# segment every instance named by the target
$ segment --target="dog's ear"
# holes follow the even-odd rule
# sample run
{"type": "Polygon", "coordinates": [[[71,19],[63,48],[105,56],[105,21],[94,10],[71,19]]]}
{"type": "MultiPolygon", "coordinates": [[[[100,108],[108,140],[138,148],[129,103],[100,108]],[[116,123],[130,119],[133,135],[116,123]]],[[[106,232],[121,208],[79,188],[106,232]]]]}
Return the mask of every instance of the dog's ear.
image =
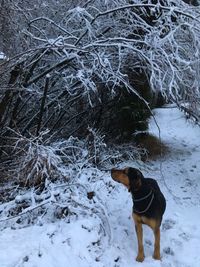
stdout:
{"type": "Polygon", "coordinates": [[[137,178],[139,179],[143,179],[144,177],[141,171],[137,170],[137,178]]]}
{"type": "Polygon", "coordinates": [[[134,168],[129,168],[128,171],[128,175],[130,179],[130,180],[139,179],[143,179],[144,177],[142,173],[138,169],[134,168]]]}
{"type": "Polygon", "coordinates": [[[128,171],[129,184],[130,184],[129,192],[132,191],[138,190],[140,187],[142,183],[142,179],[144,178],[143,174],[137,169],[133,168],[129,168],[128,171]]]}

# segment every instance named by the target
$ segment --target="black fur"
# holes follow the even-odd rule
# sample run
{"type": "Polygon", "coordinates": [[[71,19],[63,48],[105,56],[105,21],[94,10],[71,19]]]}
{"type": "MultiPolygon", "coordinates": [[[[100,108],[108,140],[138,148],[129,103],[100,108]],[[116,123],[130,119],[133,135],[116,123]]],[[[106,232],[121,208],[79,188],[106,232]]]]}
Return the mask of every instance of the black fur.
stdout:
{"type": "Polygon", "coordinates": [[[163,214],[164,214],[166,207],[166,202],[165,198],[160,189],[157,182],[154,179],[150,178],[144,178],[143,174],[138,170],[133,168],[129,168],[128,171],[128,175],[130,186],[130,191],[132,195],[133,201],[133,212],[140,215],[144,216],[148,218],[152,218],[158,220],[161,224],[163,214]],[[138,186],[139,183],[139,188],[138,186]],[[148,205],[151,204],[150,206],[148,205]]]}

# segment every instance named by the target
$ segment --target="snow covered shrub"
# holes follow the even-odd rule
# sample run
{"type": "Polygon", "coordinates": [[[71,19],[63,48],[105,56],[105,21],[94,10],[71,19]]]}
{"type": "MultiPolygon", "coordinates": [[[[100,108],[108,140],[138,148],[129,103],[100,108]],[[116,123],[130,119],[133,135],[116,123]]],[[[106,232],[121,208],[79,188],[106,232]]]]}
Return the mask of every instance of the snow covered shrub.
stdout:
{"type": "Polygon", "coordinates": [[[104,140],[105,136],[103,135],[97,130],[89,127],[88,130],[88,135],[84,141],[77,138],[71,137],[67,140],[62,141],[52,144],[55,150],[55,152],[61,159],[66,168],[80,170],[89,167],[96,167],[105,169],[110,169],[114,164],[118,164],[124,160],[129,160],[133,159],[136,160],[140,159],[141,154],[143,154],[144,150],[135,146],[132,143],[120,145],[106,145],[104,140]]]}
{"type": "Polygon", "coordinates": [[[101,161],[103,157],[103,155],[106,151],[106,146],[107,148],[104,138],[105,140],[105,135],[102,135],[99,130],[88,127],[88,133],[86,141],[86,145],[89,153],[89,157],[90,159],[93,163],[98,165],[101,161]]]}
{"type": "Polygon", "coordinates": [[[104,137],[98,130],[88,127],[88,135],[86,140],[80,140],[76,137],[71,137],[65,140],[55,142],[50,145],[45,145],[43,139],[47,132],[35,138],[27,138],[18,136],[15,146],[19,156],[19,166],[17,169],[19,181],[14,182],[16,190],[12,190],[12,197],[3,198],[11,201],[0,207],[0,213],[2,217],[0,220],[0,227],[11,226],[15,228],[20,228],[32,224],[36,224],[41,225],[46,222],[54,222],[63,218],[67,223],[82,218],[98,218],[101,230],[99,233],[101,237],[110,240],[110,229],[105,208],[101,199],[98,195],[97,188],[102,187],[102,184],[110,189],[102,177],[102,173],[98,168],[106,170],[125,160],[137,160],[142,152],[138,149],[130,145],[125,145],[109,147],[104,144],[104,137]]]}
{"type": "Polygon", "coordinates": [[[21,162],[18,169],[18,179],[20,184],[26,187],[39,187],[44,188],[48,180],[55,180],[55,178],[59,173],[59,164],[61,161],[60,156],[56,155],[53,147],[41,144],[41,140],[39,139],[32,139],[20,140],[17,145],[19,146],[22,141],[24,146],[23,150],[23,154],[19,157],[21,162]]]}
{"type": "MultiPolygon", "coordinates": [[[[195,104],[189,105],[199,121],[199,62],[200,54],[199,49],[200,39],[199,34],[200,24],[198,6],[189,6],[181,0],[131,1],[122,0],[114,1],[71,1],[71,4],[63,0],[57,4],[52,0],[48,8],[37,1],[31,2],[33,9],[19,1],[7,1],[3,7],[12,9],[12,18],[19,27],[14,29],[20,33],[14,35],[20,38],[19,54],[10,57],[8,61],[2,63],[0,67],[1,82],[0,101],[0,137],[2,158],[12,161],[12,157],[22,156],[23,149],[17,152],[10,148],[10,129],[26,139],[35,139],[36,144],[38,136],[44,131],[49,131],[43,141],[36,146],[29,147],[26,143],[23,163],[19,167],[24,181],[28,177],[27,183],[34,184],[51,176],[48,166],[55,168],[54,160],[45,161],[52,152],[48,145],[64,138],[67,143],[71,136],[78,139],[78,148],[67,146],[65,160],[73,163],[81,161],[81,157],[86,161],[81,164],[99,164],[102,160],[102,154],[112,159],[105,147],[101,138],[94,133],[88,133],[88,126],[101,132],[105,135],[105,142],[117,140],[131,140],[134,130],[146,130],[146,119],[151,108],[152,95],[162,94],[172,101],[179,104],[182,100],[190,102],[195,99],[195,104]],[[86,141],[91,134],[92,144],[86,141]]],[[[52,159],[58,159],[52,155],[52,159]]]]}
{"type": "MultiPolygon", "coordinates": [[[[44,111],[44,125],[54,131],[61,127],[65,123],[65,129],[59,130],[59,133],[64,132],[69,132],[68,137],[72,135],[73,132],[85,134],[83,128],[89,119],[89,126],[94,119],[95,124],[101,127],[103,117],[98,116],[97,110],[106,108],[107,104],[111,101],[118,91],[129,91],[136,95],[141,93],[135,90],[133,82],[130,87],[123,61],[129,54],[137,61],[130,65],[133,73],[135,67],[141,66],[140,70],[146,69],[146,64],[141,63],[148,60],[141,54],[136,51],[143,48],[134,39],[139,33],[135,32],[131,38],[130,33],[136,28],[141,28],[135,18],[134,12],[138,13],[137,9],[125,8],[120,9],[127,1],[108,2],[106,1],[101,3],[97,1],[94,4],[95,8],[86,5],[83,7],[77,6],[67,11],[60,24],[48,17],[42,16],[31,20],[28,29],[24,32],[25,36],[31,39],[36,48],[23,53],[23,57],[17,59],[24,67],[17,83],[21,87],[24,89],[22,93],[17,91],[13,100],[13,108],[18,115],[18,117],[13,116],[12,110],[8,111],[12,121],[17,119],[18,125],[23,133],[31,131],[32,135],[38,122],[38,111],[41,105],[44,82],[47,73],[51,73],[51,77],[50,85],[48,89],[44,111]],[[24,118],[24,113],[28,117],[33,111],[34,115],[31,119],[24,118]],[[43,37],[43,31],[37,30],[41,27],[47,29],[43,37]],[[38,98],[36,102],[30,101],[33,95],[38,98]],[[29,103],[32,108],[32,112],[29,111],[29,103]],[[56,38],[51,38],[53,32],[56,38]],[[99,89],[103,84],[103,90],[99,89]],[[108,16],[105,15],[108,9],[108,16]],[[112,23],[115,19],[115,25],[112,23]],[[94,116],[90,115],[92,112],[94,116]]],[[[13,65],[11,60],[8,65],[8,69],[13,65]]],[[[142,41],[143,36],[139,37],[142,41]]]]}
{"type": "Polygon", "coordinates": [[[83,140],[79,140],[77,137],[73,137],[71,136],[70,138],[53,143],[52,146],[54,147],[55,151],[55,152],[61,159],[63,163],[66,167],[75,168],[79,168],[83,163],[83,165],[89,161],[87,161],[88,155],[88,150],[87,150],[85,142],[83,140]]]}

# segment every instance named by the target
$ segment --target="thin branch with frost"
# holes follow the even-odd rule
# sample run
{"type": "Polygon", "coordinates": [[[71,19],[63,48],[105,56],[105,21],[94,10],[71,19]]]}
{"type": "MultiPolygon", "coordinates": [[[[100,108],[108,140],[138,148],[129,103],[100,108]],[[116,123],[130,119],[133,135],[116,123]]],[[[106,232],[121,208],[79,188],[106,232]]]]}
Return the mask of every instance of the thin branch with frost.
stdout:
{"type": "Polygon", "coordinates": [[[19,217],[22,217],[23,215],[27,215],[26,214],[36,210],[50,203],[51,203],[55,202],[49,199],[45,201],[44,201],[41,203],[34,206],[29,207],[22,212],[14,216],[8,217],[1,219],[0,218],[0,223],[15,219],[19,217]]]}
{"type": "MultiPolygon", "coordinates": [[[[129,82],[129,74],[127,69],[131,69],[133,75],[143,73],[153,92],[160,92],[173,101],[185,100],[191,103],[190,107],[195,111],[195,117],[199,112],[199,62],[198,64],[200,39],[199,31],[200,27],[199,12],[197,8],[190,8],[180,1],[170,1],[165,1],[166,6],[159,3],[155,5],[150,1],[146,4],[139,3],[130,5],[125,1],[108,1],[101,3],[97,1],[93,3],[94,7],[88,5],[84,7],[77,7],[66,11],[62,19],[51,19],[40,13],[36,19],[31,18],[28,41],[27,50],[12,58],[1,66],[4,91],[1,92],[2,99],[7,91],[6,83],[13,67],[20,64],[21,68],[18,78],[12,88],[12,96],[9,100],[9,105],[5,105],[5,114],[1,132],[1,136],[5,137],[8,126],[19,132],[19,142],[14,142],[10,145],[6,142],[2,144],[3,154],[8,156],[15,146],[16,154],[24,153],[23,141],[28,146],[28,138],[32,140],[30,154],[34,155],[33,151],[37,146],[46,144],[55,137],[57,133],[67,139],[71,133],[86,137],[88,124],[93,129],[95,115],[103,106],[107,110],[105,106],[120,92],[127,91],[134,95],[149,108],[149,103],[141,95],[134,81],[129,82]],[[51,74],[50,84],[46,98],[47,102],[42,112],[44,120],[41,130],[48,131],[44,138],[34,139],[38,122],[41,118],[38,111],[42,104],[42,97],[45,75],[51,74]]],[[[68,143],[69,147],[65,154],[66,162],[75,162],[76,158],[73,152],[77,150],[68,143]]],[[[86,163],[91,164],[92,160],[98,162],[98,146],[90,159],[84,157],[86,163]]],[[[32,169],[39,170],[42,164],[41,159],[37,161],[32,161],[32,169]]],[[[77,160],[86,147],[81,147],[78,151],[77,160]]],[[[100,162],[104,161],[100,156],[100,162]]]]}
{"type": "Polygon", "coordinates": [[[46,17],[39,17],[37,18],[36,18],[30,21],[29,24],[30,25],[32,26],[32,24],[39,21],[40,22],[42,20],[46,21],[51,24],[58,28],[58,29],[62,31],[66,34],[74,38],[75,38],[75,37],[71,35],[71,33],[67,31],[67,30],[56,23],[54,23],[56,22],[46,17]]]}
{"type": "MultiPolygon", "coordinates": [[[[187,17],[200,23],[200,21],[197,16],[197,18],[191,15],[190,13],[184,12],[174,7],[169,7],[163,6],[159,4],[158,5],[150,4],[135,4],[131,5],[126,5],[109,10],[108,10],[104,12],[100,12],[91,20],[90,25],[94,24],[96,20],[103,16],[106,16],[112,13],[113,13],[127,9],[138,8],[157,8],[163,10],[168,11],[173,14],[173,13],[187,17]]],[[[87,29],[80,37],[76,42],[75,45],[78,45],[80,42],[88,32],[89,30],[87,29]]]]}

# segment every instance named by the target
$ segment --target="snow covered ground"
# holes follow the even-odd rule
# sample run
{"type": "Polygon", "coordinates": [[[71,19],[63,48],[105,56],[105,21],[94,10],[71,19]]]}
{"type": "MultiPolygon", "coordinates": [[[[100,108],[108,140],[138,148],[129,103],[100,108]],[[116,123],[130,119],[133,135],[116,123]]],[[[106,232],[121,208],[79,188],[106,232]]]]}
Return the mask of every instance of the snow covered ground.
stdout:
{"type": "MultiPolygon", "coordinates": [[[[76,210],[63,219],[41,223],[42,219],[36,225],[27,227],[4,227],[8,222],[0,222],[0,267],[88,267],[92,266],[103,267],[128,267],[132,266],[155,267],[200,267],[200,141],[200,129],[185,120],[183,114],[173,107],[155,110],[155,116],[161,130],[162,141],[167,144],[170,149],[170,153],[161,159],[140,164],[135,162],[124,162],[122,166],[131,166],[140,168],[146,176],[156,178],[167,200],[167,207],[161,230],[161,247],[162,261],[156,261],[152,259],[153,249],[153,235],[149,227],[144,227],[144,236],[145,260],[142,264],[135,261],[137,250],[137,244],[134,226],[131,216],[132,203],[130,195],[123,186],[112,181],[109,173],[90,169],[86,169],[80,174],[79,182],[86,186],[87,191],[95,192],[95,196],[90,199],[81,199],[77,192],[73,192],[73,200],[83,204],[83,211],[82,216],[76,217],[76,210]],[[91,213],[93,205],[95,209],[91,213]]],[[[153,120],[150,120],[150,131],[158,136],[158,130],[153,120]]]]}

